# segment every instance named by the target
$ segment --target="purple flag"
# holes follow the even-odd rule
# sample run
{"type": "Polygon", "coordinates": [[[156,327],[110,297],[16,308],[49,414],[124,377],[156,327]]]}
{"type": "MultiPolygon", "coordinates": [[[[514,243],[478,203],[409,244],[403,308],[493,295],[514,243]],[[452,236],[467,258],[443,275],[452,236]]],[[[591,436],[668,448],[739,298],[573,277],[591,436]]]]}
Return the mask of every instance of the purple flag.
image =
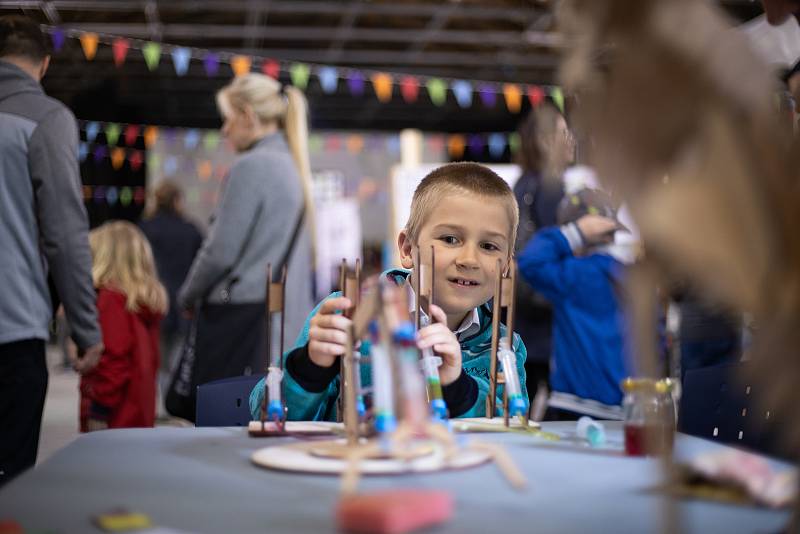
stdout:
{"type": "Polygon", "coordinates": [[[488,84],[481,84],[478,88],[479,94],[482,102],[485,107],[490,108],[495,107],[497,99],[497,95],[494,89],[494,87],[488,84]]]}
{"type": "Polygon", "coordinates": [[[211,77],[216,75],[219,69],[219,58],[217,54],[213,52],[208,52],[204,59],[204,66],[207,76],[211,77]]]}
{"type": "Polygon", "coordinates": [[[484,143],[481,134],[471,134],[469,137],[468,145],[470,153],[474,155],[479,155],[483,150],[484,143]]]}
{"type": "Polygon", "coordinates": [[[54,28],[53,32],[51,35],[53,46],[55,52],[59,52],[62,48],[64,44],[65,40],[65,35],[64,31],[60,28],[54,28]]]}
{"type": "Polygon", "coordinates": [[[356,71],[351,71],[348,77],[348,86],[351,92],[355,96],[362,96],[364,92],[365,84],[365,79],[361,71],[354,70],[356,71]]]}

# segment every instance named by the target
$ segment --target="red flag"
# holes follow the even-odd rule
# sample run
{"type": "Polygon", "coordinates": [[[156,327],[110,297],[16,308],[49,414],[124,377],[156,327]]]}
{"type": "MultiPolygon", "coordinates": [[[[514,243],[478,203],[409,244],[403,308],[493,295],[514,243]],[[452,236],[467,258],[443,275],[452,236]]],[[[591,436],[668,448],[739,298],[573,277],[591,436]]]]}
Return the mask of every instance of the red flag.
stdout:
{"type": "Polygon", "coordinates": [[[141,167],[143,160],[142,152],[139,150],[133,150],[128,159],[131,168],[134,172],[138,171],[141,167]]]}
{"type": "Polygon", "coordinates": [[[413,76],[404,76],[401,81],[401,92],[403,97],[405,101],[410,103],[416,101],[418,97],[419,89],[419,83],[417,78],[413,76]]]}
{"type": "Polygon", "coordinates": [[[279,79],[280,73],[280,65],[277,61],[270,59],[263,61],[262,68],[262,72],[267,75],[275,79],[279,79]]]}
{"type": "Polygon", "coordinates": [[[527,87],[527,96],[533,108],[537,107],[543,101],[545,97],[545,92],[538,86],[532,85],[527,87]]]}
{"type": "Polygon", "coordinates": [[[114,41],[112,46],[113,50],[113,55],[115,64],[118,68],[124,63],[130,44],[128,39],[123,38],[119,38],[114,41]]]}
{"type": "Polygon", "coordinates": [[[134,146],[139,134],[139,126],[134,124],[129,124],[125,129],[124,134],[125,144],[130,147],[134,146]]]}

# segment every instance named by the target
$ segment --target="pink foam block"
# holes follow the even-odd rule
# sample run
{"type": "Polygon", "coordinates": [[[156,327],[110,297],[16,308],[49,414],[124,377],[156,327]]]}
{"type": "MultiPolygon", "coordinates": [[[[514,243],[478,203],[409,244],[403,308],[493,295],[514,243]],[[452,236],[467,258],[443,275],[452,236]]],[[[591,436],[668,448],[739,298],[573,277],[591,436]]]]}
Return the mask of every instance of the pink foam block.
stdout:
{"type": "Polygon", "coordinates": [[[364,494],[360,494],[344,497],[339,503],[336,511],[338,526],[343,531],[361,534],[401,534],[445,522],[453,515],[453,500],[449,493],[440,491],[420,490],[391,490],[364,494]]]}

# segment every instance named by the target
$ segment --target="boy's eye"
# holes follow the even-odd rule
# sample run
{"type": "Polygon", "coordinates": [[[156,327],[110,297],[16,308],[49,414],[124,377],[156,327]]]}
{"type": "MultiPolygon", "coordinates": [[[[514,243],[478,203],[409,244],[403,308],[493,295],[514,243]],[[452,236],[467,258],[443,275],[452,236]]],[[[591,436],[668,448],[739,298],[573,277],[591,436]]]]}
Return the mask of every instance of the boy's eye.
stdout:
{"type": "Polygon", "coordinates": [[[500,247],[499,247],[493,243],[485,243],[481,246],[486,250],[491,251],[500,251],[500,247]]]}
{"type": "Polygon", "coordinates": [[[448,244],[453,245],[458,243],[458,240],[455,236],[451,235],[444,235],[446,236],[442,236],[438,239],[448,244]]]}

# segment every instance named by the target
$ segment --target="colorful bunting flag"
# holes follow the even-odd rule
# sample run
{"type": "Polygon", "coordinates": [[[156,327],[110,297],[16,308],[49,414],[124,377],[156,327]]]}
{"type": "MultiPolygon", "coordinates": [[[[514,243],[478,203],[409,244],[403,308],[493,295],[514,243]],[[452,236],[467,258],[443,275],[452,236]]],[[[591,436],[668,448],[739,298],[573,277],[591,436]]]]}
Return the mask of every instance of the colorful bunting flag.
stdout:
{"type": "Polygon", "coordinates": [[[78,158],[80,162],[83,162],[86,158],[88,154],[89,150],[88,147],[88,143],[82,141],[79,143],[78,152],[78,158]]]}
{"type": "Polygon", "coordinates": [[[216,131],[208,131],[203,140],[205,150],[209,152],[216,150],[220,140],[220,134],[216,131]]]}
{"type": "Polygon", "coordinates": [[[176,174],[178,167],[178,161],[176,157],[172,155],[168,155],[164,161],[163,170],[165,176],[170,177],[176,174]]]}
{"type": "Polygon", "coordinates": [[[505,98],[506,106],[509,112],[514,113],[519,113],[521,109],[522,93],[520,87],[515,84],[504,84],[503,89],[503,93],[505,98]]]}
{"type": "Polygon", "coordinates": [[[464,136],[460,134],[454,134],[449,136],[448,141],[448,152],[451,157],[455,159],[459,159],[463,157],[465,147],[466,143],[464,136]]]}
{"type": "Polygon", "coordinates": [[[142,52],[147,66],[150,71],[155,70],[159,65],[161,54],[161,48],[160,44],[151,41],[146,43],[142,48],[142,52]]]}
{"type": "Polygon", "coordinates": [[[428,145],[428,149],[436,155],[443,150],[445,144],[443,136],[439,135],[430,135],[427,140],[428,145]]]}
{"type": "Polygon", "coordinates": [[[419,82],[417,78],[413,76],[404,76],[401,81],[401,92],[403,97],[406,102],[411,103],[415,102],[418,98],[419,86],[419,82]]]}
{"type": "Polygon", "coordinates": [[[250,56],[240,55],[234,55],[231,59],[230,64],[235,76],[242,76],[249,73],[251,68],[252,60],[250,56]]]}
{"type": "Polygon", "coordinates": [[[323,137],[317,134],[313,134],[309,136],[309,151],[312,153],[317,153],[321,151],[323,147],[323,137]]]}
{"type": "Polygon", "coordinates": [[[350,91],[353,96],[361,96],[364,94],[364,90],[365,80],[363,75],[360,71],[352,70],[348,77],[348,86],[350,91]]]}
{"type": "Polygon", "coordinates": [[[329,135],[326,140],[325,147],[326,151],[336,151],[340,150],[341,143],[340,139],[338,135],[329,135]]]}
{"type": "Polygon", "coordinates": [[[133,150],[129,158],[129,163],[131,168],[134,172],[138,172],[141,167],[143,162],[143,158],[141,150],[133,150]]]}
{"type": "Polygon", "coordinates": [[[96,54],[99,38],[97,34],[88,32],[82,34],[79,39],[84,53],[87,60],[92,61],[96,54]]]}
{"type": "Polygon", "coordinates": [[[371,79],[375,92],[380,102],[385,103],[391,100],[393,87],[392,78],[389,74],[380,72],[373,75],[371,79]]]}
{"type": "Polygon", "coordinates": [[[54,52],[59,52],[63,47],[65,40],[65,33],[63,29],[59,28],[54,28],[53,32],[51,33],[51,37],[53,45],[54,52]]]}
{"type": "Polygon", "coordinates": [[[131,203],[132,199],[132,192],[130,187],[126,186],[121,189],[119,197],[120,202],[122,206],[127,206],[131,203]]]}
{"type": "Polygon", "coordinates": [[[337,90],[338,82],[338,70],[334,67],[324,66],[319,68],[317,73],[323,92],[327,94],[333,93],[337,90]]]}
{"type": "Polygon", "coordinates": [[[472,134],[469,136],[468,147],[470,153],[475,156],[479,156],[483,151],[484,144],[483,139],[480,134],[472,134]]]}
{"type": "Polygon", "coordinates": [[[130,45],[129,40],[124,38],[119,38],[114,40],[112,47],[113,56],[115,65],[119,68],[125,61],[130,45]]]}
{"type": "Polygon", "coordinates": [[[505,150],[506,143],[505,136],[500,133],[491,133],[488,138],[488,145],[489,151],[492,157],[497,159],[501,157],[505,150]]]}
{"type": "Polygon", "coordinates": [[[144,139],[146,148],[152,148],[158,137],[159,131],[158,127],[154,126],[147,126],[144,131],[144,139]]]}
{"type": "Polygon", "coordinates": [[[107,156],[107,149],[104,145],[99,145],[94,148],[93,154],[93,158],[96,164],[100,162],[107,156]]]}
{"type": "Polygon", "coordinates": [[[98,122],[94,121],[87,123],[86,130],[86,137],[88,142],[90,143],[94,142],[100,130],[100,126],[98,122]]]}
{"type": "Polygon", "coordinates": [[[389,135],[386,140],[386,148],[388,153],[393,156],[397,156],[400,154],[401,144],[399,135],[389,135]]]}
{"type": "Polygon", "coordinates": [[[516,132],[512,132],[508,137],[508,145],[510,150],[512,154],[516,154],[519,150],[521,142],[519,134],[516,132]]]}
{"type": "Polygon", "coordinates": [[[88,201],[91,200],[92,196],[92,187],[88,185],[83,185],[82,187],[83,197],[84,201],[88,201]]]}
{"type": "Polygon", "coordinates": [[[211,178],[213,171],[213,166],[210,160],[201,160],[197,165],[197,175],[201,182],[207,182],[211,178]]]}
{"type": "Polygon", "coordinates": [[[104,131],[105,133],[106,141],[108,145],[113,147],[117,144],[121,130],[120,124],[114,123],[107,123],[104,131]]]}
{"type": "Polygon", "coordinates": [[[139,186],[134,189],[133,195],[133,199],[136,204],[140,205],[144,203],[146,197],[145,195],[145,191],[144,187],[139,186]]]}
{"type": "Polygon", "coordinates": [[[432,103],[437,106],[441,106],[445,104],[446,98],[447,86],[445,82],[438,78],[430,78],[426,85],[427,90],[432,103]]]}
{"type": "Polygon", "coordinates": [[[364,141],[362,135],[353,134],[348,137],[346,144],[349,152],[355,154],[361,152],[364,146],[364,141]]]}
{"type": "Polygon", "coordinates": [[[564,105],[564,98],[562,90],[558,87],[554,87],[550,92],[550,96],[553,101],[557,107],[561,112],[563,114],[565,110],[564,105]]]}
{"type": "Polygon", "coordinates": [[[107,189],[106,194],[106,198],[107,202],[110,206],[114,206],[118,199],[118,191],[116,186],[112,186],[107,189]]]}
{"type": "Polygon", "coordinates": [[[545,98],[545,94],[543,90],[539,86],[531,85],[533,86],[528,86],[527,95],[532,107],[534,108],[538,107],[545,98]]]}
{"type": "Polygon", "coordinates": [[[290,77],[293,85],[304,91],[307,86],[310,74],[310,69],[308,65],[304,63],[293,63],[290,69],[290,77]]]}
{"type": "Polygon", "coordinates": [[[278,80],[280,76],[280,64],[276,61],[272,59],[268,59],[263,62],[262,67],[262,72],[266,75],[278,80]]]}
{"type": "Polygon", "coordinates": [[[218,72],[219,68],[219,58],[218,54],[209,51],[206,54],[203,61],[205,71],[207,76],[211,77],[215,76],[218,72]]]}
{"type": "Polygon", "coordinates": [[[176,47],[171,50],[171,55],[176,74],[179,76],[183,76],[187,73],[191,57],[191,49],[184,47],[176,47]]]}
{"type": "Polygon", "coordinates": [[[124,132],[124,136],[125,144],[130,147],[134,146],[138,137],[139,133],[139,126],[134,124],[130,124],[126,126],[124,132]]]}
{"type": "Polygon", "coordinates": [[[112,166],[115,170],[119,170],[122,166],[125,160],[125,150],[120,147],[115,147],[111,152],[111,158],[112,166]]]}
{"type": "Polygon", "coordinates": [[[488,108],[494,108],[496,104],[497,96],[495,92],[494,87],[488,84],[480,84],[478,87],[478,92],[481,100],[484,106],[488,108]]]}
{"type": "Polygon", "coordinates": [[[200,139],[200,133],[195,129],[189,129],[184,136],[184,145],[186,149],[190,151],[195,149],[199,143],[200,139]]]}
{"type": "Polygon", "coordinates": [[[105,190],[106,190],[105,186],[96,186],[94,190],[94,195],[93,195],[95,203],[98,204],[105,202],[105,190]]]}
{"type": "Polygon", "coordinates": [[[160,167],[162,159],[159,153],[151,152],[147,157],[147,164],[153,172],[157,171],[160,167]]]}
{"type": "Polygon", "coordinates": [[[471,83],[465,80],[455,80],[451,86],[451,88],[460,107],[465,108],[471,107],[473,96],[473,89],[471,83]]]}

